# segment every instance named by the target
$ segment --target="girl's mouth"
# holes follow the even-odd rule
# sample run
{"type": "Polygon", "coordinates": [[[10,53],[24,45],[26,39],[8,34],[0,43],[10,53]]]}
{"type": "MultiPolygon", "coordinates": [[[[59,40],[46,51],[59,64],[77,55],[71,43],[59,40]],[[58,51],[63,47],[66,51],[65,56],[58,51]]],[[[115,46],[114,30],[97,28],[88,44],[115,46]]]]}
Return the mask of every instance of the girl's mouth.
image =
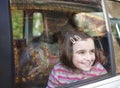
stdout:
{"type": "Polygon", "coordinates": [[[93,62],[92,61],[90,62],[82,62],[82,64],[88,67],[92,66],[93,62]]]}

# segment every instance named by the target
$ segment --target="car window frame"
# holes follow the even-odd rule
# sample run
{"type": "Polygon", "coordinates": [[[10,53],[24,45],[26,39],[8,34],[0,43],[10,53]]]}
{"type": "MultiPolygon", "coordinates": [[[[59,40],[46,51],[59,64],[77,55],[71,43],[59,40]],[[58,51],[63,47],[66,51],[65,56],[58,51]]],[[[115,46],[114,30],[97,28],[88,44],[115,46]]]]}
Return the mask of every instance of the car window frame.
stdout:
{"type": "MultiPolygon", "coordinates": [[[[2,72],[2,74],[0,74],[0,84],[3,84],[1,85],[0,86],[0,88],[14,88],[14,82],[15,84],[14,79],[15,81],[14,76],[14,61],[13,46],[12,41],[13,43],[12,34],[12,28],[11,21],[10,17],[11,19],[10,9],[9,4],[10,6],[10,0],[3,0],[5,1],[0,1],[1,2],[0,4],[0,8],[1,14],[3,11],[3,13],[0,17],[1,21],[0,19],[0,24],[4,24],[0,26],[2,32],[0,34],[1,35],[3,36],[0,39],[1,43],[0,48],[0,72],[2,72]],[[5,18],[7,19],[2,19],[5,18]]],[[[105,77],[103,76],[98,77],[98,79],[94,81],[90,81],[92,80],[96,79],[96,77],[93,79],[93,78],[90,80],[86,81],[86,80],[84,81],[80,84],[80,82],[78,82],[64,86],[64,87],[68,87],[68,86],[72,88],[75,87],[77,87],[83,84],[82,83],[84,83],[84,85],[90,83],[101,80],[103,80],[110,77],[115,76],[115,68],[113,48],[112,41],[111,32],[108,32],[108,35],[109,39],[108,39],[110,44],[109,49],[110,47],[110,58],[112,71],[111,74],[107,74],[107,77],[105,74],[105,77]]],[[[104,11],[106,14],[106,19],[107,23],[106,21],[107,29],[109,30],[111,29],[109,23],[108,13],[105,8],[107,7],[104,7],[105,11],[104,11]]],[[[105,2],[106,1],[102,0],[103,2],[104,4],[105,2]]]]}

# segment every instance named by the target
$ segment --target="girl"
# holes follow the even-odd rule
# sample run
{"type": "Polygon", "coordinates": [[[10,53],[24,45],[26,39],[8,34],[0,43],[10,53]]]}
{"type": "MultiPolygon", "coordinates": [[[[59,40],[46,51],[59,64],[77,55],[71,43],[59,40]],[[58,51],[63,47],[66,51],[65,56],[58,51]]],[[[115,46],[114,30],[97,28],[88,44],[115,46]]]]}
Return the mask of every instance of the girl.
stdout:
{"type": "Polygon", "coordinates": [[[61,36],[60,45],[60,62],[56,64],[51,72],[51,73],[48,80],[47,88],[53,88],[74,82],[81,80],[82,80],[93,77],[101,75],[108,73],[107,72],[104,67],[100,64],[99,59],[100,58],[96,58],[95,52],[95,48],[94,41],[91,37],[83,32],[82,32],[78,30],[72,30],[68,31],[61,36]]]}

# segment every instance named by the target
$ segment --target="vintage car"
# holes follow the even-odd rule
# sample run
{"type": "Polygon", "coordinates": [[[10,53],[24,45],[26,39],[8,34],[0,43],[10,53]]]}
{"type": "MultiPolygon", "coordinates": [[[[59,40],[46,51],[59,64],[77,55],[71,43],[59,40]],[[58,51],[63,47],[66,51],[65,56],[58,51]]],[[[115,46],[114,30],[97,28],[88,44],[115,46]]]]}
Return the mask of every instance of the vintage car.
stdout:
{"type": "Polygon", "coordinates": [[[5,0],[0,2],[0,8],[1,14],[0,19],[0,31],[1,29],[0,36],[0,43],[1,41],[0,48],[0,88],[45,88],[47,84],[48,78],[53,67],[59,60],[59,52],[60,46],[59,48],[60,34],[61,32],[65,32],[73,27],[77,28],[93,37],[95,42],[98,57],[100,56],[103,58],[100,62],[104,67],[107,71],[107,74],[82,80],[61,86],[58,88],[115,88],[119,88],[120,86],[120,47],[120,11],[119,13],[120,1],[118,0],[5,0]]]}

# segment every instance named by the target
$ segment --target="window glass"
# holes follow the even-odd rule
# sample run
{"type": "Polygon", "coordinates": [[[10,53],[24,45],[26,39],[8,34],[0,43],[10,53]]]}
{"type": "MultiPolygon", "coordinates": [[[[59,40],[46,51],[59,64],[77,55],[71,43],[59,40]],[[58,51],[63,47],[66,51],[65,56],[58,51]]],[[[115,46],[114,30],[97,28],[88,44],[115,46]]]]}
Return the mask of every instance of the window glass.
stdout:
{"type": "Polygon", "coordinates": [[[120,73],[120,69],[119,65],[120,59],[119,58],[120,54],[119,56],[120,46],[120,20],[118,19],[111,18],[112,30],[113,46],[114,47],[115,61],[116,69],[116,73],[120,73]]]}
{"type": "MultiPolygon", "coordinates": [[[[60,54],[59,50],[62,48],[66,48],[67,47],[62,47],[60,46],[61,42],[62,41],[61,36],[65,35],[66,32],[73,28],[81,31],[87,34],[92,37],[93,37],[95,45],[95,50],[90,51],[95,53],[95,58],[98,58],[98,60],[100,64],[103,68],[105,68],[106,73],[110,73],[111,71],[111,66],[109,54],[109,46],[107,33],[105,23],[105,21],[101,7],[99,2],[96,2],[99,0],[90,0],[92,1],[84,0],[80,0],[82,1],[76,0],[42,0],[38,1],[34,0],[27,1],[29,0],[22,1],[14,0],[12,1],[11,2],[11,8],[15,8],[17,10],[11,9],[13,22],[12,20],[13,31],[14,43],[14,44],[15,76],[15,84],[16,88],[45,88],[47,84],[49,76],[50,75],[53,68],[59,61],[60,63],[60,54]],[[14,30],[18,31],[14,33],[14,30]]],[[[93,77],[87,76],[88,78],[92,78],[93,77]]],[[[95,76],[97,73],[96,71],[95,76]]]]}
{"type": "Polygon", "coordinates": [[[43,21],[42,14],[40,13],[34,13],[33,16],[33,36],[40,36],[43,31],[43,21]]]}
{"type": "Polygon", "coordinates": [[[12,17],[12,22],[13,34],[13,38],[16,39],[22,39],[23,37],[23,11],[22,10],[18,10],[14,8],[13,7],[11,11],[12,17]]]}
{"type": "Polygon", "coordinates": [[[120,58],[119,60],[120,54],[119,55],[120,51],[120,12],[119,14],[118,8],[120,8],[120,2],[118,1],[107,1],[107,5],[110,17],[111,26],[112,30],[113,43],[115,58],[116,72],[116,73],[120,73],[120,67],[119,62],[120,64],[120,58]]]}

